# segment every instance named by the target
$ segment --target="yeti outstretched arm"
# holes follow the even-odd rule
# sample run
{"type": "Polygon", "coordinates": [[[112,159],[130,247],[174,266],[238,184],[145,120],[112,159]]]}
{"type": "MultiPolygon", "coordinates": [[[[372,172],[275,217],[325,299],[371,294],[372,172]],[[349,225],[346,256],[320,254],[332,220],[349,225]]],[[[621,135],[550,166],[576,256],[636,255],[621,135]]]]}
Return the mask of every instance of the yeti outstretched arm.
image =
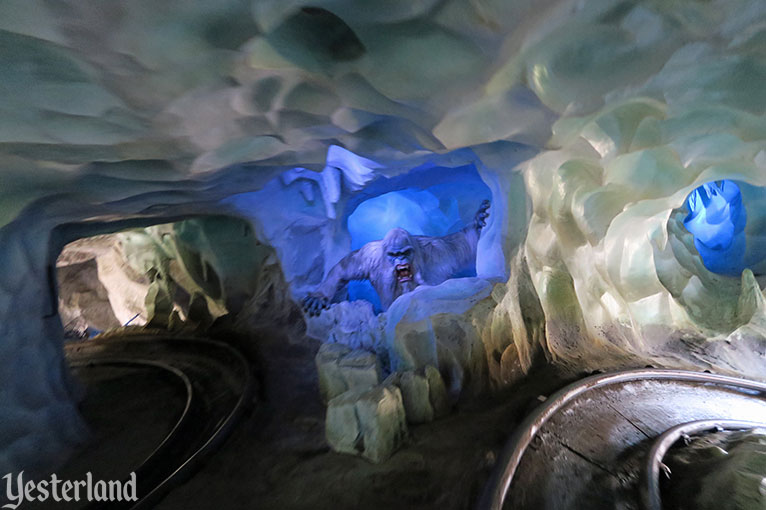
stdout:
{"type": "Polygon", "coordinates": [[[329,272],[327,276],[318,289],[305,297],[302,302],[304,310],[311,315],[318,315],[322,309],[327,309],[338,288],[353,280],[371,279],[371,274],[374,270],[375,261],[381,258],[381,241],[374,241],[366,244],[361,248],[350,253],[341,259],[329,272]]]}
{"type": "Polygon", "coordinates": [[[462,271],[475,266],[476,253],[479,237],[489,215],[490,201],[484,200],[474,218],[474,222],[460,231],[440,237],[414,236],[420,245],[425,267],[429,269],[423,273],[424,283],[435,286],[462,271]]]}
{"type": "Polygon", "coordinates": [[[428,270],[422,271],[423,283],[429,285],[436,285],[471,267],[475,262],[479,233],[473,229],[466,228],[460,231],[441,237],[426,237],[416,236],[415,238],[420,246],[423,259],[423,265],[428,270]]]}

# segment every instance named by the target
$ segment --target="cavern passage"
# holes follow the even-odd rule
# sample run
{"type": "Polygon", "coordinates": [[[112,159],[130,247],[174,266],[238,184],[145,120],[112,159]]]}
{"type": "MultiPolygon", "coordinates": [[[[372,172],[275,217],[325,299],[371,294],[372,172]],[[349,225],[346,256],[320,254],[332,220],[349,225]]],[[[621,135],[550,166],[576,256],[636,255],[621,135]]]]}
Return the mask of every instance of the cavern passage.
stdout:
{"type": "MultiPolygon", "coordinates": [[[[78,239],[64,246],[56,261],[58,297],[58,310],[67,338],[91,337],[103,332],[131,325],[163,329],[187,326],[205,329],[221,316],[240,313],[254,294],[272,262],[273,250],[257,241],[249,222],[238,218],[221,216],[205,216],[156,225],[78,239]]],[[[100,228],[110,228],[108,222],[100,228]]]]}
{"type": "Polygon", "coordinates": [[[766,369],[766,4],[762,0],[588,1],[437,0],[384,2],[251,0],[191,1],[3,0],[0,7],[0,470],[2,503],[54,508],[59,502],[38,489],[55,474],[77,482],[86,474],[126,484],[135,471],[141,504],[163,508],[660,508],[760,508],[764,506],[762,452],[766,369]],[[32,480],[37,502],[20,501],[15,483],[32,480]],[[687,466],[663,479],[652,476],[662,465],[687,466]]]}

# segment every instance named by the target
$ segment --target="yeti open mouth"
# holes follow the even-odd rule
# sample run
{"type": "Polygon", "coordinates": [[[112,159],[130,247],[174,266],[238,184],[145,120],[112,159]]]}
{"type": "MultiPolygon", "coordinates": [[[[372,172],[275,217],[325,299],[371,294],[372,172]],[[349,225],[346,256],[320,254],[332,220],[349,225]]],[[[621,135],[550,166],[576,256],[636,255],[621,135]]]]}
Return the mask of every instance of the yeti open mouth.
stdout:
{"type": "Polygon", "coordinates": [[[413,279],[412,267],[411,264],[400,264],[395,267],[397,279],[399,282],[412,281],[413,279]]]}

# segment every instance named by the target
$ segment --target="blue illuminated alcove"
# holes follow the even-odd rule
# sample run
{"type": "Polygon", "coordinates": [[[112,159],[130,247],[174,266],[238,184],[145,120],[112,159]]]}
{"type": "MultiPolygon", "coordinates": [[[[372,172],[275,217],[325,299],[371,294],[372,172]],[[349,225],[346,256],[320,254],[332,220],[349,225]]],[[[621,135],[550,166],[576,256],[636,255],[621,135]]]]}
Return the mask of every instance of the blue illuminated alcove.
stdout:
{"type": "MultiPolygon", "coordinates": [[[[415,235],[441,236],[460,230],[472,222],[477,209],[482,200],[491,198],[491,192],[472,164],[456,168],[445,168],[425,164],[405,174],[389,179],[381,179],[353,201],[347,219],[347,226],[350,237],[352,250],[358,249],[368,242],[382,239],[391,228],[403,228],[415,235]]],[[[379,298],[369,281],[355,281],[348,284],[349,300],[365,299],[371,302],[376,312],[381,310],[379,298]]],[[[454,277],[476,276],[475,266],[467,269],[454,277]]]]}
{"type": "Polygon", "coordinates": [[[693,191],[686,200],[686,206],[689,212],[683,223],[687,230],[694,235],[695,246],[700,254],[707,269],[715,273],[736,276],[740,274],[746,266],[745,259],[746,244],[745,229],[747,222],[747,215],[740,188],[733,180],[722,180],[704,184],[693,191]]]}
{"type": "MultiPolygon", "coordinates": [[[[505,194],[497,174],[485,168],[471,151],[460,150],[426,159],[421,155],[414,159],[412,167],[403,161],[379,162],[364,158],[336,146],[328,148],[326,165],[320,172],[316,166],[270,168],[273,176],[259,190],[236,192],[242,183],[252,180],[252,169],[244,164],[238,178],[224,184],[233,192],[219,202],[232,214],[250,219],[256,227],[260,241],[274,247],[282,270],[297,300],[313,291],[333,264],[346,254],[370,241],[382,239],[391,228],[402,227],[416,235],[442,236],[459,230],[472,223],[482,200],[493,199],[488,223],[478,244],[476,264],[452,277],[480,275],[484,278],[507,276],[503,244],[520,233],[513,229],[506,237],[499,234],[509,209],[523,213],[526,203],[523,194],[505,194]]],[[[366,299],[379,311],[379,301],[369,282],[354,282],[336,292],[334,301],[366,299]]],[[[530,153],[514,145],[505,161],[528,158],[530,153]]],[[[524,183],[518,173],[512,173],[509,178],[522,187],[524,183]]]]}

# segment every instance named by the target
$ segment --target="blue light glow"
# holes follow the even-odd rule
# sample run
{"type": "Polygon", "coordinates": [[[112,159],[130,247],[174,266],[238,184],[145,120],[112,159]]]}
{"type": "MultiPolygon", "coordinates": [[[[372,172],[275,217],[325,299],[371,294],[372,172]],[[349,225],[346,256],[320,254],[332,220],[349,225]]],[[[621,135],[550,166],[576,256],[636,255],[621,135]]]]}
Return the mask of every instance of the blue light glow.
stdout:
{"type": "MultiPolygon", "coordinates": [[[[410,174],[413,187],[388,192],[370,198],[359,204],[348,217],[347,225],[351,240],[351,250],[357,249],[368,242],[382,239],[391,228],[403,228],[415,235],[441,236],[460,230],[472,221],[479,204],[482,200],[491,198],[491,192],[473,167],[466,167],[457,171],[453,169],[433,169],[427,174],[422,175],[424,183],[433,178],[439,171],[448,172],[454,178],[421,187],[414,187],[419,184],[418,173],[410,174]]],[[[364,299],[372,302],[375,310],[380,312],[380,304],[377,294],[368,281],[356,281],[348,283],[349,300],[364,299]]],[[[475,270],[455,276],[475,276],[475,270]]]]}
{"type": "Polygon", "coordinates": [[[456,230],[461,223],[456,198],[447,198],[442,202],[429,190],[406,189],[387,193],[363,202],[348,219],[348,228],[352,241],[351,249],[357,249],[369,242],[383,238],[390,229],[396,227],[403,228],[412,234],[419,235],[440,236],[450,231],[456,230]]]}
{"type": "Polygon", "coordinates": [[[703,260],[705,267],[712,272],[729,275],[739,275],[745,267],[744,258],[746,246],[745,231],[747,216],[739,186],[729,179],[707,183],[697,188],[687,197],[686,204],[689,212],[684,221],[684,225],[688,231],[694,235],[695,245],[703,260]]]}

